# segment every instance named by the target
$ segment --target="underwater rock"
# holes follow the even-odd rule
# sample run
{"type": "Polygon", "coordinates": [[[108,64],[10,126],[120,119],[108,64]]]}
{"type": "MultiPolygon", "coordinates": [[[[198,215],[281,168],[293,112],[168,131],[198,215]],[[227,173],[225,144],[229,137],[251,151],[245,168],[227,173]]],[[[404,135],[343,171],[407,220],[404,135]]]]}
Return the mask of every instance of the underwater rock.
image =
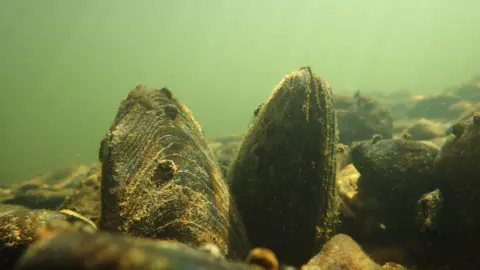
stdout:
{"type": "Polygon", "coordinates": [[[456,120],[450,121],[446,124],[447,127],[444,135],[448,137],[448,136],[452,134],[453,130],[452,130],[454,127],[457,128],[459,127],[459,123],[463,122],[463,123],[467,122],[471,122],[472,116],[475,112],[480,111],[480,102],[475,104],[474,104],[468,108],[464,110],[464,111],[456,120]]]}
{"type": "Polygon", "coordinates": [[[29,208],[36,209],[45,209],[54,210],[59,207],[67,196],[71,194],[78,185],[91,174],[91,168],[96,165],[89,166],[81,165],[57,169],[52,171],[35,176],[34,178],[19,184],[12,185],[11,187],[2,189],[2,193],[0,196],[0,203],[9,204],[22,205],[29,208]]]}
{"type": "Polygon", "coordinates": [[[412,125],[402,132],[405,134],[410,134],[414,140],[430,140],[436,138],[445,136],[445,130],[443,126],[431,120],[425,119],[423,118],[418,120],[412,125]]]}
{"type": "Polygon", "coordinates": [[[475,112],[480,111],[480,102],[476,103],[469,108],[464,111],[456,120],[456,123],[461,122],[465,122],[470,120],[475,112]]]}
{"type": "Polygon", "coordinates": [[[460,108],[456,104],[461,101],[460,97],[451,94],[443,93],[442,94],[438,94],[427,96],[417,101],[415,105],[407,114],[409,117],[414,118],[441,119],[456,119],[464,110],[460,108]]]}
{"type": "Polygon", "coordinates": [[[358,92],[355,95],[355,105],[346,110],[337,110],[340,142],[348,145],[354,141],[366,140],[376,134],[382,135],[385,138],[392,138],[393,120],[389,113],[380,102],[358,92]]]}
{"type": "Polygon", "coordinates": [[[58,189],[46,186],[42,187],[32,186],[29,185],[10,190],[9,197],[4,197],[1,203],[6,204],[22,205],[23,206],[34,209],[44,209],[55,210],[63,202],[65,198],[72,193],[72,189],[58,189]]]}
{"type": "Polygon", "coordinates": [[[175,240],[191,246],[196,246],[207,243],[213,243],[219,247],[223,255],[227,254],[233,257],[244,257],[250,248],[242,223],[238,217],[227,186],[217,165],[212,152],[208,147],[200,127],[186,106],[180,103],[168,89],[146,89],[139,85],[130,92],[126,100],[122,101],[110,130],[102,141],[99,155],[102,163],[102,174],[101,199],[102,207],[99,227],[104,230],[115,231],[128,235],[175,240]]]}
{"type": "Polygon", "coordinates": [[[336,228],[338,233],[348,233],[346,234],[355,233],[361,226],[358,225],[362,222],[362,203],[357,199],[358,187],[357,185],[360,174],[351,163],[344,168],[340,170],[337,174],[336,184],[338,192],[339,206],[339,214],[340,222],[336,228]]]}
{"type": "Polygon", "coordinates": [[[209,146],[213,153],[224,176],[226,177],[230,166],[232,161],[235,157],[236,153],[241,145],[244,135],[236,135],[224,137],[216,138],[211,143],[210,141],[209,146]]]}
{"type": "Polygon", "coordinates": [[[36,241],[38,231],[49,224],[50,222],[59,221],[63,221],[71,223],[76,222],[80,222],[86,226],[94,228],[91,223],[75,215],[47,210],[29,209],[25,207],[17,205],[12,205],[0,204],[0,269],[12,269],[14,265],[26,249],[36,241]]]}
{"type": "Polygon", "coordinates": [[[414,103],[415,96],[407,89],[400,89],[394,92],[387,93],[383,92],[388,96],[382,100],[382,104],[387,108],[395,123],[398,119],[405,117],[407,112],[413,107],[414,103]]]}
{"type": "Polygon", "coordinates": [[[427,141],[422,141],[425,143],[430,143],[434,145],[440,149],[445,143],[448,140],[449,136],[442,136],[444,137],[440,137],[432,139],[427,141]]]}
{"type": "Polygon", "coordinates": [[[415,119],[407,118],[397,118],[396,120],[395,118],[394,125],[392,131],[394,134],[395,135],[402,134],[406,129],[410,127],[415,123],[415,119]]]}
{"type": "Polygon", "coordinates": [[[72,232],[74,233],[58,233],[41,240],[27,250],[25,254],[20,260],[16,269],[21,270],[63,269],[96,270],[106,269],[117,270],[170,269],[220,269],[242,270],[255,269],[262,270],[260,268],[241,263],[228,262],[214,257],[204,252],[196,250],[178,242],[170,241],[157,241],[150,239],[123,236],[104,232],[98,233],[72,232]]]}
{"type": "Polygon", "coordinates": [[[438,147],[433,144],[420,141],[414,141],[407,138],[390,139],[384,140],[375,135],[372,140],[358,143],[352,148],[352,159],[354,165],[361,175],[358,181],[358,201],[371,201],[369,211],[380,213],[381,219],[390,232],[404,231],[408,228],[413,228],[416,215],[416,207],[418,199],[421,195],[434,189],[437,184],[432,170],[434,161],[439,151],[438,147]]]}
{"type": "Polygon", "coordinates": [[[358,196],[358,182],[360,178],[360,174],[351,163],[337,174],[337,184],[339,196],[341,200],[340,207],[340,216],[341,222],[337,228],[337,233],[341,233],[346,234],[356,239],[362,246],[365,245],[367,252],[374,261],[379,264],[384,264],[388,262],[393,261],[400,263],[406,263],[411,261],[407,254],[410,251],[405,247],[398,245],[392,247],[390,242],[383,243],[383,239],[389,234],[388,230],[385,226],[384,216],[382,212],[377,210],[380,203],[370,196],[358,196]]]}
{"type": "MultiPolygon", "coordinates": [[[[480,160],[480,112],[475,112],[468,122],[460,122],[452,127],[453,136],[445,143],[435,161],[434,167],[434,171],[438,178],[439,182],[438,186],[444,198],[443,206],[449,233],[451,233],[456,243],[460,242],[464,247],[471,246],[475,251],[480,239],[480,234],[478,228],[480,221],[480,213],[477,208],[480,203],[479,191],[480,193],[480,172],[479,168],[480,160]]],[[[477,257],[478,264],[480,262],[477,257]]]]}
{"type": "Polygon", "coordinates": [[[350,164],[338,172],[337,177],[336,183],[338,192],[338,196],[350,207],[354,204],[353,200],[355,196],[358,192],[358,180],[361,174],[357,170],[353,164],[350,164]]]}
{"type": "Polygon", "coordinates": [[[390,261],[402,263],[409,262],[404,254],[409,252],[402,247],[394,247],[395,253],[387,252],[393,249],[381,241],[376,240],[383,239],[388,235],[388,231],[384,223],[384,216],[382,211],[378,211],[379,205],[382,206],[373,196],[359,196],[358,189],[358,183],[360,178],[360,174],[352,163],[350,164],[337,173],[337,186],[340,203],[339,202],[340,218],[341,222],[337,227],[335,232],[349,235],[354,238],[362,245],[367,246],[367,252],[376,263],[383,264],[390,261]]]}
{"type": "Polygon", "coordinates": [[[454,88],[451,92],[452,93],[456,95],[465,100],[476,101],[480,101],[480,75],[476,75],[469,81],[454,88]]]}
{"type": "MultiPolygon", "coordinates": [[[[312,258],[306,265],[302,266],[301,270],[334,270],[338,269],[351,270],[361,270],[365,269],[372,270],[379,270],[384,269],[367,256],[359,245],[350,237],[344,234],[337,234],[328,241],[322,248],[319,254],[312,258]]],[[[387,266],[391,267],[392,263],[387,266]]],[[[395,268],[397,269],[404,269],[403,268],[395,268]]]]}
{"type": "Polygon", "coordinates": [[[89,166],[85,165],[73,166],[61,168],[56,169],[45,173],[40,174],[29,180],[21,184],[22,186],[27,185],[43,186],[44,185],[52,186],[56,188],[72,188],[77,186],[77,184],[81,182],[91,174],[92,167],[98,166],[97,164],[93,164],[89,166]]]}
{"type": "MultiPolygon", "coordinates": [[[[366,247],[362,246],[363,249],[373,261],[380,265],[382,265],[382,269],[397,269],[401,270],[412,269],[430,269],[428,268],[416,267],[416,265],[411,263],[411,259],[409,255],[409,251],[402,247],[401,246],[389,245],[384,246],[380,245],[373,245],[375,246],[366,247]]],[[[433,269],[438,269],[437,267],[433,269]]]]}
{"type": "MultiPolygon", "coordinates": [[[[237,143],[242,141],[245,135],[243,134],[234,134],[234,135],[218,137],[212,140],[215,142],[217,142],[223,145],[226,145],[232,143],[237,143]]],[[[213,149],[212,150],[213,152],[213,149]]]]}
{"type": "Polygon", "coordinates": [[[361,142],[355,145],[352,150],[352,160],[354,165],[361,175],[361,181],[359,181],[359,187],[360,191],[378,191],[382,194],[376,194],[391,198],[391,196],[407,198],[412,197],[417,201],[420,195],[427,192],[435,187],[434,176],[432,172],[433,163],[439,151],[438,147],[431,143],[427,143],[420,141],[415,141],[407,138],[387,139],[382,139],[375,135],[370,141],[361,142]]]}
{"type": "Polygon", "coordinates": [[[350,92],[336,92],[332,95],[334,95],[335,104],[334,105],[336,110],[347,110],[351,107],[355,105],[355,100],[353,96],[350,92]]]}
{"type": "Polygon", "coordinates": [[[50,186],[57,189],[66,188],[74,188],[85,179],[92,173],[92,167],[98,166],[96,163],[91,165],[87,165],[69,166],[52,170],[48,172],[40,174],[27,181],[24,182],[19,185],[13,185],[13,187],[26,186],[50,186]]]}
{"type": "MultiPolygon", "coordinates": [[[[466,111],[472,108],[473,106],[473,104],[469,101],[463,101],[463,100],[456,103],[449,108],[450,111],[455,113],[456,116],[460,115],[460,116],[466,111]]],[[[450,118],[451,120],[456,119],[454,118],[450,118]]]]}
{"type": "Polygon", "coordinates": [[[331,89],[325,81],[312,73],[310,68],[306,67],[287,75],[276,87],[267,102],[261,107],[249,128],[247,133],[228,174],[231,190],[245,224],[250,241],[254,247],[263,247],[273,250],[281,263],[298,266],[306,262],[315,252],[317,244],[323,243],[331,233],[338,218],[337,211],[335,179],[337,162],[337,132],[334,105],[331,89]]]}
{"type": "Polygon", "coordinates": [[[101,209],[100,195],[101,185],[101,168],[99,163],[97,166],[92,166],[91,170],[88,177],[80,183],[78,185],[68,196],[66,196],[62,204],[58,208],[58,210],[67,209],[72,210],[86,217],[94,222],[98,222],[100,217],[101,209]]]}

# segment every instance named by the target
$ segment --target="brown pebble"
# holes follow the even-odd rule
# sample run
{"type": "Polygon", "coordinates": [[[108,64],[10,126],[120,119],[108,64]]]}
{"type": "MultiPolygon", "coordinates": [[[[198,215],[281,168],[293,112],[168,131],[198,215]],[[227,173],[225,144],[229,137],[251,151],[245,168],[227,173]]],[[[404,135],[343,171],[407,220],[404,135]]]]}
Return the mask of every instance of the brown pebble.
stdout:
{"type": "Polygon", "coordinates": [[[402,265],[394,263],[389,262],[385,264],[381,267],[384,269],[391,270],[403,270],[407,269],[402,266],[402,265]]]}
{"type": "Polygon", "coordinates": [[[271,250],[264,248],[253,248],[248,255],[247,259],[247,263],[253,265],[257,265],[262,267],[267,270],[277,270],[279,267],[279,263],[275,255],[271,250]]]}
{"type": "Polygon", "coordinates": [[[306,265],[302,266],[301,270],[327,270],[331,269],[356,270],[362,270],[366,269],[371,270],[382,269],[382,267],[369,258],[358,244],[350,237],[344,234],[337,234],[328,241],[322,248],[320,252],[309,261],[306,265]]]}

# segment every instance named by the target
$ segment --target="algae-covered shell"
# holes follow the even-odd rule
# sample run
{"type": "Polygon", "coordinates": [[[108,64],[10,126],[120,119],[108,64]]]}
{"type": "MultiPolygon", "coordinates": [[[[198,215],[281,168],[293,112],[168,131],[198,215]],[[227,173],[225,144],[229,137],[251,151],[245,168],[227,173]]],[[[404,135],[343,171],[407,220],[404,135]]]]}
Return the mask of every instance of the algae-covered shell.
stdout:
{"type": "Polygon", "coordinates": [[[160,241],[117,235],[103,232],[92,234],[80,232],[72,233],[57,233],[50,237],[41,240],[29,249],[21,259],[17,267],[18,270],[68,269],[89,270],[99,270],[103,269],[118,270],[171,269],[226,269],[237,270],[258,269],[250,267],[246,264],[229,262],[217,258],[205,252],[196,250],[177,242],[169,241],[160,241]]]}
{"type": "Polygon", "coordinates": [[[229,249],[231,256],[242,256],[249,248],[242,224],[237,215],[231,199],[229,191],[211,151],[208,147],[200,127],[194,119],[188,108],[177,100],[168,89],[149,89],[139,86],[130,92],[126,100],[122,101],[112,126],[101,143],[100,156],[102,163],[102,211],[99,224],[102,229],[131,235],[165,239],[173,239],[192,246],[208,243],[215,243],[225,255],[229,249]]]}
{"type": "Polygon", "coordinates": [[[0,204],[0,269],[10,269],[27,248],[36,241],[39,230],[46,226],[50,223],[55,221],[76,222],[80,222],[86,226],[93,226],[89,222],[81,218],[64,213],[49,210],[29,209],[22,206],[14,205],[0,204]]]}
{"type": "Polygon", "coordinates": [[[253,246],[261,246],[273,250],[282,263],[298,266],[306,262],[314,254],[316,246],[316,237],[325,240],[331,232],[337,216],[335,182],[337,145],[338,139],[335,114],[331,89],[325,81],[312,73],[308,66],[288,75],[278,84],[269,98],[258,111],[251,124],[228,174],[228,178],[233,195],[245,224],[249,238],[253,246]]]}

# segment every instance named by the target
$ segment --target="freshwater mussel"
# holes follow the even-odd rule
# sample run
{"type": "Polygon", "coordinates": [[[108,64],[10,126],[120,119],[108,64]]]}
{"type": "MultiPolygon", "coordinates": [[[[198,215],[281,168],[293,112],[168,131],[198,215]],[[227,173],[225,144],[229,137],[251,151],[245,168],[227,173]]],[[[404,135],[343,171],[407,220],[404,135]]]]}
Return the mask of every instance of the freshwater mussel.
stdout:
{"type": "MultiPolygon", "coordinates": [[[[248,131],[235,139],[223,160],[225,164],[220,167],[200,127],[187,107],[178,100],[168,88],[150,89],[143,86],[135,87],[121,103],[111,126],[100,145],[99,156],[101,167],[95,166],[48,210],[16,208],[4,211],[0,216],[3,227],[1,245],[11,248],[11,239],[17,235],[29,238],[14,256],[0,254],[1,259],[11,259],[5,269],[11,268],[18,260],[17,269],[182,269],[186,267],[205,269],[333,269],[337,267],[351,267],[346,269],[358,269],[358,265],[381,267],[366,255],[354,240],[344,235],[333,236],[339,220],[339,201],[336,174],[339,169],[347,168],[351,157],[365,180],[359,180],[359,193],[368,194],[370,184],[378,191],[389,181],[396,187],[399,195],[419,196],[432,188],[430,174],[424,173],[438,152],[437,148],[411,141],[390,140],[369,142],[367,147],[352,149],[339,143],[336,115],[332,91],[328,83],[313,72],[310,67],[304,67],[284,77],[269,97],[256,111],[248,131]],[[58,221],[71,224],[73,219],[89,230],[67,225],[61,228],[49,225],[58,221]],[[393,164],[403,164],[398,170],[402,179],[390,174],[393,164]],[[404,163],[397,152],[403,150],[402,155],[414,155],[411,163],[404,163]],[[417,179],[421,188],[410,191],[411,178],[417,179]],[[389,159],[387,165],[381,160],[369,161],[375,155],[389,159]],[[342,258],[352,259],[361,257],[363,262],[352,261],[348,266],[342,258]],[[362,153],[362,163],[358,163],[358,153],[362,153]],[[339,252],[337,246],[348,247],[339,252]]],[[[392,136],[390,115],[383,109],[369,110],[377,103],[358,95],[356,111],[361,111],[374,122],[379,119],[387,137],[392,136]]]]}

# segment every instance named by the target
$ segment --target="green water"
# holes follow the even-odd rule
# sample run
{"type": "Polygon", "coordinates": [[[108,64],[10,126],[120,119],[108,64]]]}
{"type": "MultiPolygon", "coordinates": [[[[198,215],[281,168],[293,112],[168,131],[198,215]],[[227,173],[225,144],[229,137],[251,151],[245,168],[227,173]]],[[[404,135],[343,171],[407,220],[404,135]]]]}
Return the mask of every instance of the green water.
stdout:
{"type": "Polygon", "coordinates": [[[91,0],[1,0],[0,5],[0,127],[0,181],[12,182],[55,167],[73,163],[88,163],[96,159],[99,142],[107,130],[119,103],[135,85],[142,83],[152,87],[168,87],[190,108],[208,136],[218,136],[243,131],[247,126],[254,108],[265,99],[285,74],[307,64],[331,83],[334,91],[362,89],[388,92],[403,88],[422,93],[439,91],[447,86],[464,81],[479,72],[480,52],[480,1],[360,1],[222,0],[131,1],[91,0]]]}

